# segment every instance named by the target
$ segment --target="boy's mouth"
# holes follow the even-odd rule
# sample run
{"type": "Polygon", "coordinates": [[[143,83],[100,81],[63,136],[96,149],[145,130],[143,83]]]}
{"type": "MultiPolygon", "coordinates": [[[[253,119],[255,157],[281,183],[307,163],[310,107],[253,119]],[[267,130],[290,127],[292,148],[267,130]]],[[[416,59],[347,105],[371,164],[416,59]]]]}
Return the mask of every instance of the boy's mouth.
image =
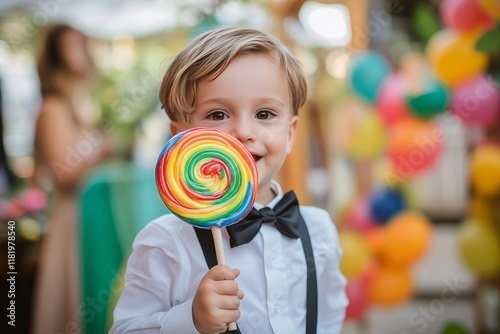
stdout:
{"type": "Polygon", "coordinates": [[[257,163],[257,162],[263,157],[255,154],[252,154],[252,156],[255,162],[257,163]]]}

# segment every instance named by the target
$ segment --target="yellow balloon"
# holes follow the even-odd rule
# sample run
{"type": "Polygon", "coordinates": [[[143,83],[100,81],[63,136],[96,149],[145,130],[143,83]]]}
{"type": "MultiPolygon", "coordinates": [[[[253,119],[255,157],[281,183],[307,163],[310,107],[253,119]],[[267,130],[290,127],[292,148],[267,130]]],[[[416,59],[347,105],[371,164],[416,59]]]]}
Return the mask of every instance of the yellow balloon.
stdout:
{"type": "Polygon", "coordinates": [[[498,200],[494,199],[487,199],[476,196],[473,196],[470,203],[470,214],[474,221],[483,225],[488,228],[494,228],[495,226],[496,216],[500,215],[500,211],[498,207],[500,203],[497,204],[498,200]]]}
{"type": "Polygon", "coordinates": [[[500,194],[500,146],[492,144],[484,144],[475,148],[472,154],[470,170],[473,188],[476,194],[482,197],[490,198],[500,194]]]}
{"type": "Polygon", "coordinates": [[[343,251],[342,261],[341,259],[340,269],[347,279],[352,279],[360,276],[371,260],[371,254],[368,246],[363,237],[359,234],[353,231],[343,231],[339,236],[340,245],[343,251]]]}
{"type": "Polygon", "coordinates": [[[444,29],[434,34],[428,43],[426,53],[433,68],[439,78],[448,85],[453,86],[473,77],[482,72],[486,69],[488,62],[488,55],[475,50],[475,44],[480,32],[476,31],[461,33],[448,29],[444,29]]]}
{"type": "Polygon", "coordinates": [[[354,133],[347,147],[347,153],[355,158],[372,158],[379,154],[384,146],[385,140],[385,127],[378,115],[373,112],[368,112],[363,117],[357,127],[355,128],[354,133]]]}
{"type": "Polygon", "coordinates": [[[483,277],[491,277],[497,274],[500,270],[500,238],[494,229],[490,229],[479,223],[469,220],[461,225],[458,232],[458,241],[463,260],[470,269],[477,274],[483,277]]]}
{"type": "Polygon", "coordinates": [[[35,220],[29,217],[25,217],[20,219],[19,226],[19,230],[21,235],[26,239],[31,241],[35,241],[39,239],[42,233],[40,223],[35,220]]]}
{"type": "Polygon", "coordinates": [[[495,18],[500,18],[500,1],[496,0],[479,0],[479,2],[484,11],[488,13],[490,15],[495,18]]]}

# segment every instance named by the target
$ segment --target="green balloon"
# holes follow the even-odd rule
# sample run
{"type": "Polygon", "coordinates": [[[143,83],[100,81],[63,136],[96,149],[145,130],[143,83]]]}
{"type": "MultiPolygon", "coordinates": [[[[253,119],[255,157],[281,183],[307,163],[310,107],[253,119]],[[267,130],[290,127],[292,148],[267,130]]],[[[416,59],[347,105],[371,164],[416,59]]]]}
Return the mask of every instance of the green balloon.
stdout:
{"type": "Polygon", "coordinates": [[[382,56],[375,52],[371,51],[367,51],[357,55],[352,61],[350,65],[347,77],[348,83],[351,91],[365,100],[373,104],[376,100],[383,81],[387,78],[391,71],[390,65],[382,56]]]}
{"type": "Polygon", "coordinates": [[[220,22],[210,15],[208,15],[203,18],[192,30],[189,35],[189,40],[192,40],[197,37],[197,36],[202,34],[213,29],[219,28],[221,26],[220,22]]]}
{"type": "Polygon", "coordinates": [[[470,334],[469,330],[462,325],[458,323],[454,322],[450,322],[448,323],[447,323],[441,332],[441,334],[470,334]]]}
{"type": "Polygon", "coordinates": [[[428,119],[443,111],[447,108],[450,98],[450,94],[448,89],[443,84],[438,81],[432,81],[424,90],[420,95],[407,95],[405,99],[408,107],[413,115],[419,118],[428,119]]]}

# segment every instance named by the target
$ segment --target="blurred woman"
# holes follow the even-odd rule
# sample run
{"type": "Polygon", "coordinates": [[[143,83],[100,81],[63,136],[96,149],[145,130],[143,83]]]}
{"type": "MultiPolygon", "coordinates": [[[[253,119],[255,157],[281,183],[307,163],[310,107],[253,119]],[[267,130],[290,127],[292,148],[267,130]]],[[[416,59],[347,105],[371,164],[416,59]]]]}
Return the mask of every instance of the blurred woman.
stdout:
{"type": "Polygon", "coordinates": [[[93,72],[93,68],[87,46],[87,38],[80,32],[67,25],[59,24],[48,28],[41,45],[38,61],[38,69],[42,98],[41,108],[36,123],[35,146],[35,157],[36,165],[35,178],[39,180],[44,177],[52,182],[55,200],[49,221],[48,230],[42,243],[39,262],[34,304],[33,333],[38,334],[79,332],[81,311],[79,272],[80,267],[77,216],[77,194],[79,186],[86,173],[111,153],[109,145],[105,142],[103,134],[98,129],[89,127],[84,120],[92,113],[89,95],[89,88],[93,72]]]}

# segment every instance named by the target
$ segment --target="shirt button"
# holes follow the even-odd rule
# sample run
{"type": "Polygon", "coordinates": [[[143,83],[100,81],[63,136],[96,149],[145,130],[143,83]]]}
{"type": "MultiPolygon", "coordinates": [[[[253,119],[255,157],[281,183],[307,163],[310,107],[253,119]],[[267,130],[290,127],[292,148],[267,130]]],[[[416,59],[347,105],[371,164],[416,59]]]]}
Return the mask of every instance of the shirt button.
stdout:
{"type": "Polygon", "coordinates": [[[274,310],[276,314],[280,314],[281,310],[281,308],[279,304],[276,304],[274,308],[274,310]]]}

